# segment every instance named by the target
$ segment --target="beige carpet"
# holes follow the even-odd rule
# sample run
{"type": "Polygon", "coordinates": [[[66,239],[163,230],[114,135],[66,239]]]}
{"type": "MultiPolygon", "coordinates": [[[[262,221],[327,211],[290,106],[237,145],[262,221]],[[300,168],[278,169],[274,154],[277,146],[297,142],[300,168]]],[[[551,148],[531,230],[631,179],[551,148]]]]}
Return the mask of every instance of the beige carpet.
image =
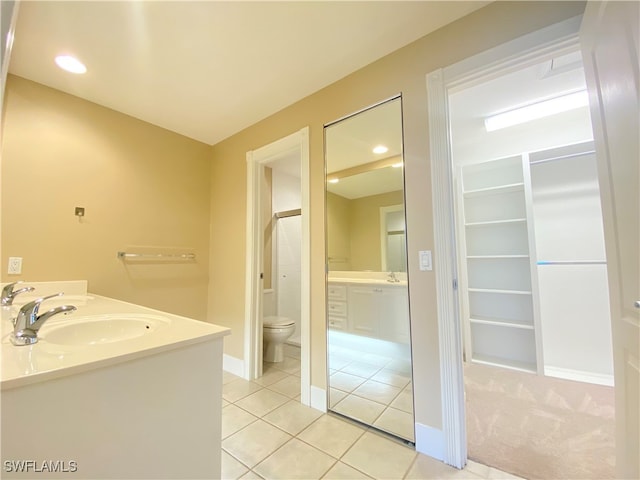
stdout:
{"type": "Polygon", "coordinates": [[[467,418],[468,454],[470,459],[528,479],[596,479],[601,480],[614,478],[615,460],[614,389],[609,387],[565,380],[468,363],[465,367],[465,379],[467,418]]]}

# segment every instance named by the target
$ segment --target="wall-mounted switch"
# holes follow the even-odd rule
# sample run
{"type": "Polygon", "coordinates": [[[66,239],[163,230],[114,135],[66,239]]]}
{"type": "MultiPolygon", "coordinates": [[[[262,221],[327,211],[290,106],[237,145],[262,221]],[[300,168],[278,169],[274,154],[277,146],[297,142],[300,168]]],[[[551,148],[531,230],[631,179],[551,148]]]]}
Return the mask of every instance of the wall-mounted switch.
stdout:
{"type": "Polygon", "coordinates": [[[8,274],[21,274],[22,266],[22,257],[9,257],[8,268],[8,274]]]}
{"type": "Polygon", "coordinates": [[[422,271],[431,271],[432,269],[432,252],[430,251],[419,251],[419,269],[422,271]]]}
{"type": "Polygon", "coordinates": [[[83,207],[75,207],[75,215],[79,217],[83,217],[85,213],[85,208],[83,207]]]}

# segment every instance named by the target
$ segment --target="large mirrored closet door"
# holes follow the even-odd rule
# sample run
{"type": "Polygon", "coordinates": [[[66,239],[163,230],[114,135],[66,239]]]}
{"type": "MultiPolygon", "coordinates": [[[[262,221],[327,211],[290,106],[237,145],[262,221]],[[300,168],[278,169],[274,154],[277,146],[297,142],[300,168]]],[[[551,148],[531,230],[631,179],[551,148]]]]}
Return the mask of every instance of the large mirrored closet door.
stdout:
{"type": "Polygon", "coordinates": [[[402,123],[401,98],[397,97],[325,126],[327,262],[327,308],[329,380],[329,409],[335,412],[409,441],[414,441],[414,424],[404,200],[404,181],[402,149],[402,123]]]}

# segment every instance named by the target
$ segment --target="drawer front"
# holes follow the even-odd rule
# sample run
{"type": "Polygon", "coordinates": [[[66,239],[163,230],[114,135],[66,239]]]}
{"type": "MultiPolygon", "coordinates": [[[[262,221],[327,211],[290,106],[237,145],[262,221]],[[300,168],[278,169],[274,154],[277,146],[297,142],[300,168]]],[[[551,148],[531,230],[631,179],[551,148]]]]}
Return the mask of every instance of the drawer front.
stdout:
{"type": "Polygon", "coordinates": [[[346,302],[330,301],[328,303],[328,316],[347,316],[347,306],[346,302]]]}
{"type": "Polygon", "coordinates": [[[328,325],[329,329],[338,330],[342,330],[342,331],[346,330],[346,318],[342,317],[337,317],[330,315],[328,317],[328,325]]]}
{"type": "Polygon", "coordinates": [[[331,300],[346,300],[347,296],[346,291],[346,285],[334,285],[328,284],[328,298],[331,300]]]}

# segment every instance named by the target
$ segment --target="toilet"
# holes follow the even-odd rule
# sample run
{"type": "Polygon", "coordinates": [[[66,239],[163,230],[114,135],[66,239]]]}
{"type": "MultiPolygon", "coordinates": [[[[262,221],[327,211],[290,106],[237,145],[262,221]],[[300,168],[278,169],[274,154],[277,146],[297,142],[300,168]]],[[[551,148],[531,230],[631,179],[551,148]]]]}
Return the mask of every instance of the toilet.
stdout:
{"type": "Polygon", "coordinates": [[[266,316],[263,320],[263,339],[264,353],[263,355],[264,361],[273,363],[282,362],[284,359],[284,342],[295,332],[295,322],[287,317],[275,316],[266,316]]]}

